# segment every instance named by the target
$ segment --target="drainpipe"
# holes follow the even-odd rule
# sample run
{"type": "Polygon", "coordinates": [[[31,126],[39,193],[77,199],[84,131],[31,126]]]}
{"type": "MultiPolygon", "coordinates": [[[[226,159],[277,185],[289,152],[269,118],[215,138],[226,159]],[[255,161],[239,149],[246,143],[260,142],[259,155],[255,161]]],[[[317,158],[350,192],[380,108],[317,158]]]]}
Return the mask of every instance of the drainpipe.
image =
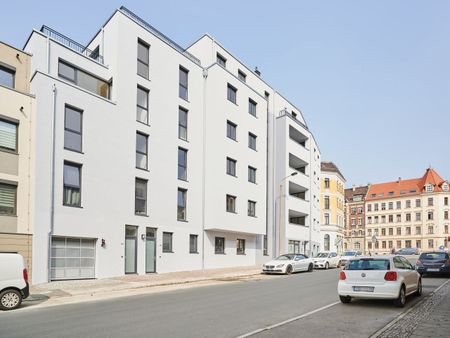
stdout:
{"type": "MultiPolygon", "coordinates": [[[[310,205],[310,212],[309,219],[310,217],[309,236],[309,257],[312,257],[312,242],[311,244],[312,238],[312,227],[313,225],[311,224],[312,220],[312,202],[311,193],[312,187],[311,180],[311,176],[312,156],[311,146],[312,142],[312,134],[310,131],[310,142],[309,146],[310,160],[309,164],[310,170],[310,187],[309,191],[310,197],[309,195],[310,205]]],[[[319,177],[319,183],[320,181],[320,175],[319,177]]]]}
{"type": "Polygon", "coordinates": [[[205,193],[205,187],[206,177],[205,179],[206,171],[206,116],[206,111],[207,103],[206,105],[207,84],[207,80],[208,72],[206,68],[203,71],[203,129],[203,145],[202,168],[203,172],[202,179],[202,254],[202,271],[205,267],[205,209],[205,200],[206,202],[205,193]]]}
{"type": "Polygon", "coordinates": [[[57,93],[56,84],[53,84],[52,91],[52,100],[53,104],[52,111],[52,145],[51,180],[51,202],[50,225],[50,230],[48,234],[48,264],[47,268],[48,272],[48,282],[52,281],[51,280],[51,255],[52,239],[54,228],[54,219],[55,197],[55,154],[56,144],[55,146],[56,132],[55,122],[56,118],[56,95],[57,93]]]}

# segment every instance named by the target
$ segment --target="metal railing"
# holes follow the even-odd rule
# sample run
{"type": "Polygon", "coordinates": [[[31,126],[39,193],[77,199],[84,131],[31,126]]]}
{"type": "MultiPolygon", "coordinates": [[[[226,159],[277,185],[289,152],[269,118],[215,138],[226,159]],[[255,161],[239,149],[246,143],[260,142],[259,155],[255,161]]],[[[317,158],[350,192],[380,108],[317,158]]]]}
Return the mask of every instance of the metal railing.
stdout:
{"type": "Polygon", "coordinates": [[[300,121],[288,111],[285,109],[284,109],[279,112],[278,117],[288,116],[297,123],[301,126],[306,130],[308,130],[308,128],[305,124],[300,121]]]}
{"type": "Polygon", "coordinates": [[[104,60],[102,55],[100,55],[98,49],[96,49],[93,51],[84,46],[77,42],[58,32],[44,25],[43,25],[40,30],[43,34],[69,48],[83,55],[93,59],[99,63],[103,64],[104,60]]]}
{"type": "Polygon", "coordinates": [[[121,12],[145,28],[178,51],[187,57],[192,61],[200,65],[200,60],[190,53],[188,52],[182,47],[162,33],[134,13],[122,5],[120,8],[121,12]]]}

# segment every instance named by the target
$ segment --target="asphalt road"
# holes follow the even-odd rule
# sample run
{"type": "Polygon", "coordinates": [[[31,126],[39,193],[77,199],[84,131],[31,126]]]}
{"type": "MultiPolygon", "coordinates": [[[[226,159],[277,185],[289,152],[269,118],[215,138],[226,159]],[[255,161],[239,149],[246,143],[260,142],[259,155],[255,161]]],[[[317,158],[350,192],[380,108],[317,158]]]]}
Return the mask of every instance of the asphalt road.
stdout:
{"type": "MultiPolygon", "coordinates": [[[[276,276],[266,279],[231,283],[137,296],[126,297],[109,300],[40,308],[29,307],[18,311],[0,313],[0,337],[37,337],[128,337],[236,337],[310,312],[331,304],[329,308],[320,311],[293,322],[255,335],[274,337],[292,336],[319,337],[367,337],[404,311],[418,300],[414,298],[409,298],[407,308],[403,309],[394,308],[389,301],[355,301],[348,305],[338,303],[336,289],[339,270],[315,271],[311,273],[300,273],[289,276],[276,276]]],[[[425,278],[423,283],[425,295],[443,283],[447,279],[435,278],[425,278]]]]}

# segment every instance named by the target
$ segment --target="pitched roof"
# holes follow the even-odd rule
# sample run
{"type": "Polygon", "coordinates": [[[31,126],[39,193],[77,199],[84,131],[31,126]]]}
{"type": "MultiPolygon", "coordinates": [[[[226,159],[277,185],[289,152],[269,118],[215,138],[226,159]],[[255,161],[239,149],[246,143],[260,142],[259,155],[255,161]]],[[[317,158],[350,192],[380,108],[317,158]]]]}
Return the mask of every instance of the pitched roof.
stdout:
{"type": "Polygon", "coordinates": [[[345,189],[345,200],[352,203],[354,195],[355,196],[359,196],[361,195],[363,197],[363,201],[366,196],[367,192],[369,188],[368,186],[360,186],[358,187],[357,187],[345,189]]]}
{"type": "Polygon", "coordinates": [[[329,161],[322,161],[321,164],[321,171],[324,172],[322,171],[334,172],[338,174],[345,180],[345,178],[338,168],[333,162],[329,161]]]}
{"type": "Polygon", "coordinates": [[[373,184],[371,185],[367,194],[366,200],[371,200],[409,196],[420,195],[424,191],[427,184],[432,184],[434,187],[434,192],[442,191],[442,184],[446,182],[440,177],[434,169],[429,168],[422,177],[418,178],[404,180],[400,179],[396,181],[377,184],[373,184]]]}

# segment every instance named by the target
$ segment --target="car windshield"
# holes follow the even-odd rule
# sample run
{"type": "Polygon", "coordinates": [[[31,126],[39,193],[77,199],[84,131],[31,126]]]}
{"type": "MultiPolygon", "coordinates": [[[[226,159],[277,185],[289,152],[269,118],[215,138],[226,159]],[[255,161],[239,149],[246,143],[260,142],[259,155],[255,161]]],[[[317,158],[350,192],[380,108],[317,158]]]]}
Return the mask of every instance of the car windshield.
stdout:
{"type": "Polygon", "coordinates": [[[446,258],[446,254],[444,253],[424,253],[420,255],[419,260],[445,260],[446,258]]]}
{"type": "Polygon", "coordinates": [[[356,256],[356,252],[355,252],[348,251],[344,253],[344,256],[356,256]]]}
{"type": "Polygon", "coordinates": [[[276,260],[291,260],[293,259],[293,255],[282,255],[278,257],[277,256],[276,260]]]}
{"type": "Polygon", "coordinates": [[[318,258],[327,258],[328,257],[328,253],[320,253],[315,257],[318,258]]]}
{"type": "Polygon", "coordinates": [[[390,270],[390,264],[389,260],[383,259],[354,259],[356,260],[351,260],[348,265],[345,269],[348,270],[390,270]]]}

